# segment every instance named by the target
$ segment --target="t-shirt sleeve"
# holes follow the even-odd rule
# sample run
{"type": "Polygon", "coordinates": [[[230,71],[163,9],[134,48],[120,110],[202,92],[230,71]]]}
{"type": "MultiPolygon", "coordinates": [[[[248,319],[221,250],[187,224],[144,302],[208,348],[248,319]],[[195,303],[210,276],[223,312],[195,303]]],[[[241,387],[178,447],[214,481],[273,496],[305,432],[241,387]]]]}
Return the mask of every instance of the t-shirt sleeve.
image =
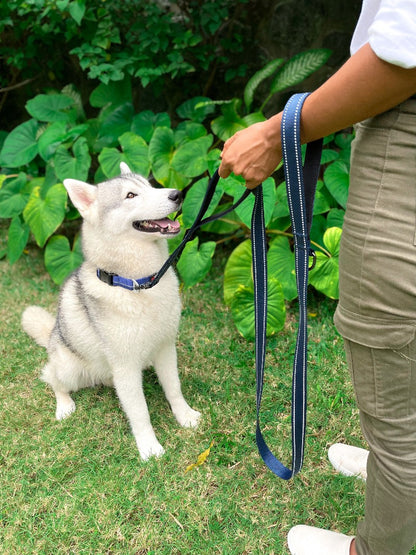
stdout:
{"type": "Polygon", "coordinates": [[[369,42],[371,47],[378,57],[390,63],[406,68],[411,68],[416,67],[416,0],[382,0],[378,11],[369,29],[369,42]]]}

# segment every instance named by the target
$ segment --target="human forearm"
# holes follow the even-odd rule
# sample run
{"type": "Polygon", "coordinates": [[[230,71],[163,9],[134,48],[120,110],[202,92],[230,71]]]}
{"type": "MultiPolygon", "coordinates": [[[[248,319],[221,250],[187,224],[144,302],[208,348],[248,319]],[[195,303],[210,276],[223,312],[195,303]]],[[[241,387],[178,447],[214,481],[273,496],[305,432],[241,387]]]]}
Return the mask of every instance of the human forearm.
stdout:
{"type": "MultiPolygon", "coordinates": [[[[405,69],[385,62],[376,55],[367,43],[355,54],[330,78],[304,101],[301,117],[301,138],[303,143],[313,141],[392,108],[416,92],[416,69],[405,69]]],[[[220,169],[220,173],[224,178],[232,171],[244,177],[249,188],[253,188],[273,172],[281,156],[281,144],[280,131],[282,114],[279,113],[262,123],[248,128],[235,135],[226,143],[223,153],[223,162],[220,169]]]]}
{"type": "Polygon", "coordinates": [[[337,73],[329,79],[306,99],[302,112],[301,123],[301,130],[302,142],[309,142],[350,126],[358,122],[381,113],[397,105],[408,98],[416,92],[416,69],[405,69],[386,62],[377,57],[370,46],[366,44],[340,68],[337,73]]]}

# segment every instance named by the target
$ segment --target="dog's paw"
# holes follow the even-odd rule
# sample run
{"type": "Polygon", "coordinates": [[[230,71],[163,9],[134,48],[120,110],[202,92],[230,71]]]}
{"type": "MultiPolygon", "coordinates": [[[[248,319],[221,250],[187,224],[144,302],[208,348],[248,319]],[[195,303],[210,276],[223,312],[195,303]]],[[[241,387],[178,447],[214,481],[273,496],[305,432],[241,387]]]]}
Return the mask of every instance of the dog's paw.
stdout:
{"type": "Polygon", "coordinates": [[[68,399],[61,399],[57,401],[56,412],[56,418],[58,421],[64,419],[68,417],[75,411],[76,407],[75,403],[68,395],[68,399]]]}
{"type": "Polygon", "coordinates": [[[140,456],[143,461],[147,460],[151,457],[159,457],[163,455],[165,451],[161,444],[155,439],[150,441],[151,440],[145,441],[146,440],[137,441],[137,444],[140,456]]]}
{"type": "Polygon", "coordinates": [[[195,428],[197,427],[200,419],[201,413],[192,409],[192,408],[188,407],[187,409],[179,413],[176,413],[175,416],[178,422],[182,427],[195,428]]]}

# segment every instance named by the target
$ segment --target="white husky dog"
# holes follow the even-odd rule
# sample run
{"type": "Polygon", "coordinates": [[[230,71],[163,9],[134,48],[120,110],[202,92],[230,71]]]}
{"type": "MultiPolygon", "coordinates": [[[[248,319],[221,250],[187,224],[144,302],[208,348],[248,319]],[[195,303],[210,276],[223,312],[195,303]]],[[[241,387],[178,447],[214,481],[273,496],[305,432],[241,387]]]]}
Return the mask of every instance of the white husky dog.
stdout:
{"type": "Polygon", "coordinates": [[[153,455],[160,456],[164,451],[153,431],[142,387],[142,370],[152,364],[179,425],[192,428],[197,425],[200,413],[191,409],[183,397],[178,374],[175,344],[181,312],[177,277],[171,268],[152,289],[132,291],[103,282],[97,276],[97,270],[103,271],[103,275],[114,274],[133,282],[157,272],[168,257],[167,238],[178,235],[179,224],[166,218],[181,206],[181,193],[173,189],[155,189],[142,177],[131,172],[128,166],[122,162],[120,176],[95,186],[73,179],[65,179],[64,184],[73,203],[83,217],[82,236],[84,263],[68,279],[61,290],[57,318],[39,307],[28,307],[23,313],[22,324],[25,331],[48,350],[49,359],[42,372],[42,379],[53,388],[56,398],[56,418],[60,420],[70,415],[76,408],[69,392],[101,384],[114,386],[131,426],[141,458],[145,460],[153,455]]]}

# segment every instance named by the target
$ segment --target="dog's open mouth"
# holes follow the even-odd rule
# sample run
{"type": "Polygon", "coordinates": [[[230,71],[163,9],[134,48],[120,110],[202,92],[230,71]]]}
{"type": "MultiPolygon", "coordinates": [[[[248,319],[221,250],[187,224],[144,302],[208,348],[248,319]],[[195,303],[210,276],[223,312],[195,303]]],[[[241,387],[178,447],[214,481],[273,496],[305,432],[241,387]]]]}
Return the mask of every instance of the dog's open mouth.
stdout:
{"type": "Polygon", "coordinates": [[[146,232],[151,233],[158,232],[165,235],[175,235],[179,233],[180,229],[180,223],[176,220],[171,220],[167,218],[157,220],[149,220],[137,221],[133,222],[133,227],[138,230],[142,232],[146,232]]]}

